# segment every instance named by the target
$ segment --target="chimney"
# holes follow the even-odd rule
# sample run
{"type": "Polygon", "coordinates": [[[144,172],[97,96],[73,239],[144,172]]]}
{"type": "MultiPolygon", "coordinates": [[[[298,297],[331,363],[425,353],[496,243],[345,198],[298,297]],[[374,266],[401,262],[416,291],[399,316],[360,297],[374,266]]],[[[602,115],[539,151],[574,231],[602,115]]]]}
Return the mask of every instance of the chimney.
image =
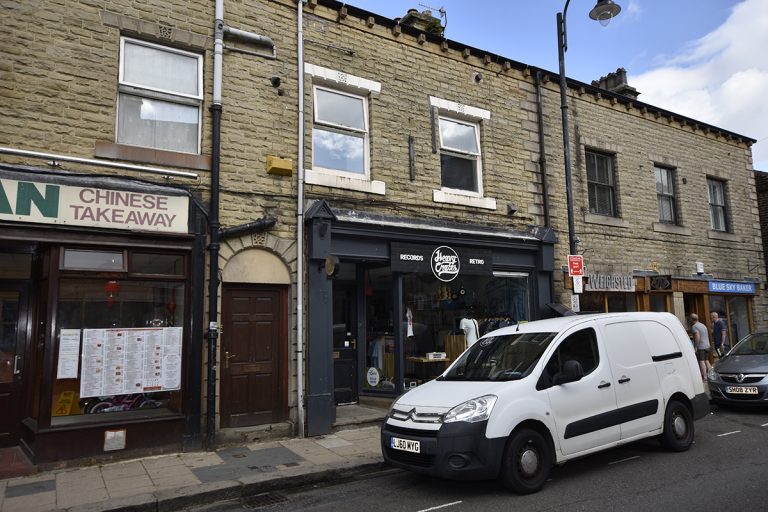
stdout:
{"type": "Polygon", "coordinates": [[[411,26],[427,33],[439,36],[442,36],[444,29],[439,18],[435,18],[430,10],[425,10],[421,13],[416,9],[409,9],[407,13],[400,21],[401,24],[411,26]]]}
{"type": "Polygon", "coordinates": [[[635,99],[641,94],[634,88],[628,85],[625,68],[618,68],[615,73],[610,73],[606,76],[601,77],[599,80],[592,81],[592,85],[609,91],[635,99]]]}

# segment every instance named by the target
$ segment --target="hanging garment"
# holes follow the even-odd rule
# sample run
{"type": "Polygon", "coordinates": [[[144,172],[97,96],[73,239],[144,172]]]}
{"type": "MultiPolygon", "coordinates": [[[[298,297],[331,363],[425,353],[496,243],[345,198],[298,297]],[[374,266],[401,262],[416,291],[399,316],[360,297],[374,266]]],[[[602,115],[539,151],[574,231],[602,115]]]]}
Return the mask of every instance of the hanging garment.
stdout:
{"type": "Polygon", "coordinates": [[[469,347],[476,342],[479,337],[479,327],[476,319],[464,318],[460,322],[459,327],[465,334],[467,343],[467,347],[469,347]]]}

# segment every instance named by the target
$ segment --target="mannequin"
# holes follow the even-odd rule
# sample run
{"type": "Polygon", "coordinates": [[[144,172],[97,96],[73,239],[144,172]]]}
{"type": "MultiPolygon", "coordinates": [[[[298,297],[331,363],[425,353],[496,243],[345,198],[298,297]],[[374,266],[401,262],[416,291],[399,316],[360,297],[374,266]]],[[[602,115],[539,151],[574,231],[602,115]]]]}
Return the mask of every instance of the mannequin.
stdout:
{"type": "Polygon", "coordinates": [[[472,346],[476,342],[479,337],[479,327],[477,322],[475,319],[467,318],[462,318],[460,322],[459,327],[464,333],[466,338],[467,347],[472,346]]]}

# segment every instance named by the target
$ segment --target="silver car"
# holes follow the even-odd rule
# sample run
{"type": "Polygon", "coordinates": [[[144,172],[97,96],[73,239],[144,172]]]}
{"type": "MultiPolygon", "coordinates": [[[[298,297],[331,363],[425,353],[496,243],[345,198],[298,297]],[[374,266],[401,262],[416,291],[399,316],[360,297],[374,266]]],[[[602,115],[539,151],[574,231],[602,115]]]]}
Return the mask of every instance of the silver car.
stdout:
{"type": "Polygon", "coordinates": [[[721,404],[744,405],[761,405],[768,406],[768,332],[761,332],[747,335],[740,341],[723,357],[719,359],[708,373],[708,382],[712,401],[721,404]]]}

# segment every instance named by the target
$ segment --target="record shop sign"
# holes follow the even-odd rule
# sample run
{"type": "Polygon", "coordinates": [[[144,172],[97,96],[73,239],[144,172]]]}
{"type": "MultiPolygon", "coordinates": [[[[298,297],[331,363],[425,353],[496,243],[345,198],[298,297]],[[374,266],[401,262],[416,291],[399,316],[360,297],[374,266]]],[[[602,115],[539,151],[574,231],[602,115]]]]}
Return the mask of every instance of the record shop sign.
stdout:
{"type": "Polygon", "coordinates": [[[391,271],[404,272],[432,273],[439,281],[450,282],[460,275],[492,275],[492,252],[487,250],[460,248],[444,245],[423,245],[391,243],[391,271]]]}
{"type": "Polygon", "coordinates": [[[585,291],[603,291],[626,292],[635,292],[635,280],[632,274],[605,274],[591,273],[587,275],[587,281],[585,285],[585,291]]]}
{"type": "Polygon", "coordinates": [[[68,225],[130,230],[185,233],[188,229],[188,197],[184,195],[170,195],[58,184],[0,179],[0,220],[28,222],[43,224],[68,225]]]}

